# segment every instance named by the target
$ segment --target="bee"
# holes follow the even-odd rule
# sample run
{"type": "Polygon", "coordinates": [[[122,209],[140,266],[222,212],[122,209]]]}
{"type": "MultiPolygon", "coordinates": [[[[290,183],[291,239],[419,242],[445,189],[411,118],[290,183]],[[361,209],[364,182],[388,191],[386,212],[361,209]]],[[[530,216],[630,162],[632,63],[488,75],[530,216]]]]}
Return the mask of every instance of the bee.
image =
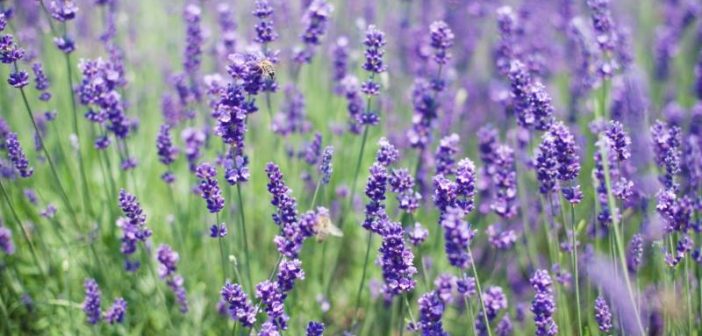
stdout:
{"type": "Polygon", "coordinates": [[[340,229],[333,224],[328,214],[319,214],[317,217],[314,229],[315,229],[317,241],[321,241],[325,240],[329,236],[342,237],[343,233],[340,229]]]}
{"type": "Polygon", "coordinates": [[[263,59],[257,63],[257,65],[262,74],[266,76],[271,80],[275,80],[275,68],[273,63],[269,60],[264,58],[265,59],[263,59]]]}

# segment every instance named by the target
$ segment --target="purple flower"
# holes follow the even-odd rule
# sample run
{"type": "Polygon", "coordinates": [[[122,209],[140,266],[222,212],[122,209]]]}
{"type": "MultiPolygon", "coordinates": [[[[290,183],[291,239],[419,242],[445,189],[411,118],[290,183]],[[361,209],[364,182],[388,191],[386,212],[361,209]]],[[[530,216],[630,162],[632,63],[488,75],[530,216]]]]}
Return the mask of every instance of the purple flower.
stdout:
{"type": "Polygon", "coordinates": [[[220,238],[225,237],[228,233],[228,231],[226,226],[224,223],[220,225],[213,224],[210,228],[210,237],[213,238],[220,238]]]}
{"type": "Polygon", "coordinates": [[[613,51],[616,43],[615,38],[614,25],[611,14],[609,4],[609,0],[588,0],[587,4],[591,11],[592,24],[596,34],[596,40],[601,49],[606,52],[613,51]]]}
{"type": "MultiPolygon", "coordinates": [[[[123,189],[119,193],[119,204],[126,218],[122,218],[118,219],[117,224],[123,232],[121,240],[121,252],[128,256],[135,253],[138,241],[145,241],[151,236],[152,232],[145,225],[146,216],[143,211],[135,196],[130,194],[123,189]]],[[[135,271],[139,264],[130,263],[127,258],[128,265],[136,267],[130,267],[135,271]]]]}
{"type": "Polygon", "coordinates": [[[277,280],[277,288],[285,298],[286,293],[291,291],[293,289],[295,281],[304,279],[305,274],[302,268],[301,261],[298,259],[294,259],[290,260],[282,260],[278,268],[277,280]]]}
{"type": "Polygon", "coordinates": [[[271,204],[277,209],[273,216],[273,220],[280,228],[280,234],[274,239],[280,253],[292,259],[296,258],[302,246],[303,241],[305,237],[298,221],[297,203],[294,197],[290,195],[292,192],[287,186],[283,180],[282,174],[278,166],[273,163],[268,163],[266,167],[266,171],[269,181],[268,186],[268,190],[272,197],[271,204]]]}
{"type": "Polygon", "coordinates": [[[558,328],[553,318],[556,309],[553,295],[552,282],[551,278],[547,271],[543,270],[537,270],[534,275],[530,280],[530,284],[534,289],[536,293],[533,301],[532,302],[531,310],[534,314],[535,323],[537,329],[535,334],[541,336],[550,335],[556,335],[558,332],[558,328]]]}
{"type": "Polygon", "coordinates": [[[511,62],[508,76],[511,84],[511,90],[514,106],[520,126],[527,128],[533,128],[537,130],[544,131],[548,130],[553,122],[554,109],[550,96],[547,92],[543,84],[531,76],[526,66],[521,62],[516,60],[511,62]]]}
{"type": "Polygon", "coordinates": [[[434,122],[437,117],[437,103],[435,99],[435,92],[428,81],[422,78],[417,78],[413,84],[412,93],[412,102],[414,113],[412,119],[412,126],[407,132],[407,138],[413,148],[425,149],[431,142],[431,137],[434,126],[434,122]]]}
{"type": "Polygon", "coordinates": [[[383,56],[385,52],[384,46],[386,45],[385,34],[377,29],[375,25],[369,25],[366,32],[364,43],[366,49],[364,54],[365,56],[365,62],[363,65],[363,69],[373,74],[381,73],[385,71],[386,67],[383,61],[383,56]]]}
{"type": "Polygon", "coordinates": [[[360,134],[361,130],[361,124],[363,121],[365,113],[364,109],[365,107],[358,82],[357,78],[349,74],[342,82],[342,89],[347,102],[347,111],[349,115],[348,126],[350,132],[354,134],[360,134]]]}
{"type": "Polygon", "coordinates": [[[268,319],[266,323],[270,323],[275,330],[286,330],[289,317],[285,312],[284,297],[279,288],[277,283],[265,279],[264,281],[256,285],[256,297],[260,299],[265,308],[266,314],[268,315],[268,319]]]}
{"type": "Polygon", "coordinates": [[[325,327],[323,323],[314,321],[310,321],[307,326],[306,331],[306,336],[322,336],[325,329],[325,327]]]}
{"type": "Polygon", "coordinates": [[[412,214],[419,206],[419,202],[421,199],[421,195],[414,191],[415,182],[413,177],[412,177],[407,169],[393,169],[390,174],[389,179],[389,184],[393,193],[396,193],[399,208],[412,214]]]}
{"type": "Polygon", "coordinates": [[[285,99],[281,110],[276,116],[273,122],[272,128],[275,133],[283,135],[287,135],[295,133],[302,133],[307,132],[310,126],[306,116],[306,107],[305,98],[302,92],[294,85],[291,84],[285,87],[285,99]]]}
{"type": "Polygon", "coordinates": [[[471,242],[476,232],[471,227],[463,218],[465,214],[460,208],[451,208],[447,209],[442,221],[441,226],[444,232],[445,244],[445,250],[450,264],[461,269],[467,269],[471,261],[471,255],[469,250],[471,242]]]}
{"type": "Polygon", "coordinates": [[[117,298],[113,303],[113,304],[108,310],[103,313],[103,317],[109,324],[122,323],[127,309],[127,302],[122,298],[117,298]]]}
{"type": "Polygon", "coordinates": [[[47,91],[50,85],[50,83],[43,70],[41,63],[32,63],[32,69],[35,76],[35,89],[40,92],[40,100],[47,101],[51,98],[51,94],[47,91]]]}
{"type": "Polygon", "coordinates": [[[332,161],[334,150],[333,146],[328,146],[324,148],[322,154],[321,161],[319,165],[319,170],[321,177],[321,183],[325,185],[329,184],[333,170],[332,161]]]}
{"type": "Polygon", "coordinates": [[[169,165],[174,162],[177,157],[178,153],[178,149],[174,147],[172,142],[170,133],[171,127],[167,124],[163,124],[160,128],[158,133],[156,142],[157,152],[159,157],[159,161],[165,165],[169,165]]]}
{"type": "Polygon", "coordinates": [[[126,138],[130,131],[130,122],[126,117],[121,95],[117,90],[125,82],[115,63],[98,58],[95,60],[81,60],[79,67],[83,76],[76,90],[79,101],[94,111],[94,113],[87,113],[86,116],[89,120],[103,123],[105,120],[110,121],[106,128],[115,134],[117,138],[122,139],[126,138]]]}
{"type": "Polygon", "coordinates": [[[382,269],[384,281],[383,292],[387,295],[393,296],[407,293],[414,289],[416,283],[413,278],[417,271],[413,264],[414,256],[411,250],[406,245],[404,241],[403,229],[400,223],[387,221],[384,225],[380,234],[383,238],[379,251],[380,255],[378,262],[382,269]]]}
{"type": "Polygon", "coordinates": [[[386,167],[397,161],[399,158],[399,152],[396,147],[392,144],[384,137],[378,141],[378,150],[376,156],[376,161],[386,167]]]}
{"type": "Polygon", "coordinates": [[[163,279],[172,275],[177,271],[177,262],[179,261],[179,257],[178,253],[174,251],[171,247],[165,244],[163,244],[158,247],[157,252],[157,259],[159,263],[159,278],[163,279]]]}
{"type": "Polygon", "coordinates": [[[447,50],[453,47],[454,35],[448,25],[443,21],[435,21],[429,26],[430,30],[431,46],[434,50],[434,60],[440,65],[445,65],[451,58],[451,53],[447,50]]]}
{"type": "Polygon", "coordinates": [[[85,298],[82,305],[83,310],[86,315],[87,321],[90,324],[94,325],[101,321],[101,316],[101,292],[99,287],[97,283],[94,279],[86,279],[84,284],[85,292],[85,298]]]}
{"type": "Polygon", "coordinates": [[[250,174],[248,166],[249,161],[247,156],[237,155],[232,158],[232,156],[235,150],[231,150],[228,154],[224,162],[225,173],[224,174],[225,178],[229,184],[234,185],[241,182],[245,182],[249,180],[250,174]]]}
{"type": "Polygon", "coordinates": [[[29,75],[27,72],[21,71],[17,71],[10,74],[7,81],[10,86],[20,89],[28,85],[29,83],[29,75]]]}
{"type": "Polygon", "coordinates": [[[436,162],[436,174],[450,175],[455,172],[455,156],[458,152],[460,139],[458,135],[455,133],[442,138],[435,154],[436,162]]]}
{"type": "Polygon", "coordinates": [[[496,189],[495,196],[491,207],[497,214],[506,219],[513,218],[517,213],[517,205],[515,201],[517,192],[516,179],[516,173],[514,161],[514,151],[509,147],[505,145],[499,145],[496,149],[494,155],[494,171],[492,175],[492,181],[496,189]]]}
{"type": "Polygon", "coordinates": [[[306,46],[302,49],[296,51],[295,60],[299,63],[309,63],[314,54],[315,47],[321,44],[322,39],[326,33],[329,17],[335,8],[324,0],[313,0],[311,4],[307,8],[307,10],[303,18],[303,22],[305,25],[305,29],[301,36],[302,41],[306,46]]]}
{"type": "Polygon", "coordinates": [[[681,262],[685,255],[690,253],[694,247],[694,243],[692,239],[685,233],[678,241],[676,245],[676,250],[672,253],[666,252],[665,257],[665,261],[670,267],[674,267],[681,262]]]}
{"type": "Polygon", "coordinates": [[[665,173],[659,178],[666,189],[677,189],[677,184],[674,177],[681,171],[681,153],[680,149],[681,145],[681,132],[680,127],[676,126],[667,127],[662,121],[658,120],[651,128],[651,138],[653,142],[653,148],[655,161],[658,166],[665,169],[665,173]]]}
{"type": "Polygon", "coordinates": [[[24,57],[25,53],[24,49],[18,47],[14,40],[13,35],[0,35],[0,62],[7,64],[15,63],[20,60],[24,57]]]}
{"type": "Polygon", "coordinates": [[[345,90],[343,83],[348,74],[349,46],[348,38],[341,36],[335,42],[331,49],[332,67],[332,79],[335,85],[333,90],[337,94],[343,94],[345,90]]]}
{"type": "Polygon", "coordinates": [[[5,145],[7,150],[8,156],[15,168],[19,173],[21,177],[27,178],[33,176],[33,168],[29,166],[29,163],[20,144],[16,133],[10,132],[5,135],[5,145]]]}
{"type": "Polygon", "coordinates": [[[255,16],[260,20],[256,25],[255,30],[256,34],[255,41],[262,44],[267,44],[277,39],[278,35],[273,26],[272,16],[273,14],[273,9],[268,0],[257,0],[255,3],[255,8],[252,13],[255,16]]]}
{"type": "Polygon", "coordinates": [[[507,76],[509,72],[511,62],[516,55],[516,41],[518,25],[517,22],[517,16],[511,7],[507,6],[502,6],[497,9],[497,19],[500,39],[497,44],[494,50],[495,65],[499,73],[504,76],[507,76]]]}
{"type": "Polygon", "coordinates": [[[313,140],[309,143],[305,149],[304,153],[304,157],[307,164],[311,165],[315,165],[318,161],[321,155],[322,147],[322,137],[321,133],[317,132],[314,136],[313,140]]]}
{"type": "Polygon", "coordinates": [[[75,42],[70,38],[66,36],[62,37],[54,37],[53,41],[57,48],[58,49],[62,52],[66,54],[69,54],[75,51],[75,42]]]}
{"type": "Polygon", "coordinates": [[[418,300],[419,310],[419,317],[418,326],[422,331],[422,335],[446,336],[449,334],[444,329],[441,320],[445,309],[445,305],[435,290],[422,295],[418,300]]]}
{"type": "Polygon", "coordinates": [[[419,223],[418,222],[413,226],[406,228],[408,238],[413,246],[417,246],[421,245],[427,238],[430,232],[419,223]]]}
{"type": "Polygon", "coordinates": [[[216,178],[217,173],[215,167],[208,163],[204,163],[196,168],[196,175],[200,180],[198,191],[207,204],[207,207],[210,213],[219,213],[224,207],[224,199],[216,178]]]}
{"type": "Polygon", "coordinates": [[[490,244],[496,248],[505,250],[511,248],[515,244],[517,240],[517,236],[514,230],[510,230],[498,231],[497,226],[495,225],[490,225],[486,230],[490,244]]]}
{"type": "Polygon", "coordinates": [[[166,283],[173,292],[176,297],[176,301],[179,307],[179,311],[183,314],[187,313],[189,309],[186,295],[186,291],[184,285],[184,281],[181,275],[175,275],[167,279],[166,278],[166,283]]]}
{"type": "Polygon", "coordinates": [[[559,121],[552,124],[546,136],[549,136],[553,138],[556,159],[558,163],[558,179],[563,182],[575,180],[578,176],[580,171],[579,157],[578,153],[579,149],[576,143],[573,135],[564,123],[559,121]]]}
{"type": "Polygon", "coordinates": [[[536,174],[539,185],[539,190],[543,195],[548,195],[556,189],[556,185],[558,172],[558,168],[557,153],[554,138],[550,136],[547,132],[543,137],[541,142],[537,150],[534,165],[536,169],[536,174]]]}
{"type": "Polygon", "coordinates": [[[513,326],[508,314],[505,314],[501,320],[500,320],[495,328],[495,335],[500,336],[511,336],[513,333],[513,326]]]}
{"type": "Polygon", "coordinates": [[[194,4],[190,4],[185,7],[183,14],[183,18],[185,22],[186,32],[186,44],[183,59],[183,64],[184,70],[191,78],[191,89],[196,98],[200,95],[199,89],[197,87],[198,82],[195,78],[200,67],[202,54],[202,46],[204,39],[201,27],[201,8],[194,4]]]}
{"type": "Polygon", "coordinates": [[[594,312],[596,321],[598,325],[599,330],[604,333],[609,333],[613,327],[612,320],[612,314],[608,305],[604,298],[601,295],[596,298],[594,305],[594,312]]]}
{"type": "Polygon", "coordinates": [[[12,238],[12,233],[8,228],[1,226],[0,227],[0,250],[2,250],[5,254],[9,255],[13,255],[15,251],[15,247],[12,238]]]}
{"type": "Polygon", "coordinates": [[[470,298],[477,293],[476,283],[475,278],[471,277],[463,277],[456,279],[456,287],[459,294],[466,298],[470,298]]]}
{"type": "Polygon", "coordinates": [[[256,310],[240,285],[227,282],[221,290],[221,297],[228,306],[227,309],[232,319],[237,320],[242,323],[243,326],[250,328],[256,323],[256,310]]]}
{"type": "Polygon", "coordinates": [[[640,234],[634,234],[631,239],[628,246],[626,258],[627,262],[627,267],[629,271],[633,273],[637,273],[641,265],[642,261],[643,252],[644,246],[643,236],[640,234]]]}
{"type": "Polygon", "coordinates": [[[69,21],[75,19],[76,13],[78,12],[78,8],[74,1],[68,0],[51,1],[49,5],[49,9],[52,18],[60,22],[64,22],[69,21]]]}

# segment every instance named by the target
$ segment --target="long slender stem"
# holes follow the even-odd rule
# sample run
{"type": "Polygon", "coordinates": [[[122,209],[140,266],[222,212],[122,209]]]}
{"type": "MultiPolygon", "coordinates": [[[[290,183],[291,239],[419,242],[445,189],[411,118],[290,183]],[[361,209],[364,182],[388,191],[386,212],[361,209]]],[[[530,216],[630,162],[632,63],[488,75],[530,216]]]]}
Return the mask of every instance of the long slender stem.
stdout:
{"type": "MultiPolygon", "coordinates": [[[[228,277],[228,270],[226,258],[226,255],[224,247],[224,243],[222,237],[218,235],[218,242],[220,253],[220,262],[222,270],[223,275],[223,279],[222,283],[226,282],[226,281],[228,277]]],[[[220,225],[219,220],[219,213],[216,213],[216,220],[215,225],[219,226],[220,225]]]]}
{"type": "Polygon", "coordinates": [[[84,206],[90,215],[94,218],[94,215],[90,200],[90,194],[86,174],[81,145],[80,144],[80,130],[78,124],[78,111],[73,90],[73,73],[70,58],[70,54],[64,53],[65,62],[68,76],[68,91],[71,102],[73,117],[73,131],[78,140],[77,154],[82,185],[84,206]]]}
{"type": "Polygon", "coordinates": [[[40,147],[41,147],[45,155],[48,162],[53,175],[55,181],[60,191],[64,204],[68,209],[73,219],[75,224],[78,225],[78,220],[75,211],[71,205],[68,197],[66,192],[61,183],[57,172],[52,159],[45,145],[43,137],[38,127],[31,108],[26,95],[24,88],[20,88],[21,95],[27,112],[35,131],[40,143],[40,147]]]}
{"type": "Polygon", "coordinates": [[[143,248],[144,253],[147,259],[146,262],[148,265],[149,272],[150,272],[156,283],[155,284],[156,290],[158,293],[159,297],[163,304],[166,309],[168,323],[171,330],[175,330],[171,319],[170,308],[167,303],[165,295],[158,284],[160,278],[157,274],[154,268],[150,255],[147,251],[146,245],[144,245],[143,248]]]}
{"type": "Polygon", "coordinates": [[[352,321],[351,325],[352,329],[356,324],[358,320],[358,312],[360,308],[362,294],[365,283],[366,276],[368,268],[370,251],[372,244],[373,236],[373,232],[368,232],[367,246],[365,255],[365,259],[362,274],[361,280],[358,287],[356,295],[356,302],[352,321]]]}
{"type": "Polygon", "coordinates": [[[488,336],[492,336],[492,333],[489,320],[488,321],[487,313],[483,299],[481,286],[478,273],[475,264],[471,249],[469,247],[468,251],[471,264],[472,271],[475,279],[477,292],[478,292],[478,299],[480,303],[482,311],[482,314],[484,321],[488,334],[488,336]]]}
{"type": "Polygon", "coordinates": [[[20,230],[30,249],[30,252],[35,263],[38,269],[43,276],[45,276],[45,273],[37,256],[35,248],[30,238],[28,233],[25,228],[22,224],[18,215],[15,209],[3,184],[0,178],[0,189],[15,220],[20,230]]]}
{"type": "Polygon", "coordinates": [[[575,210],[573,205],[571,205],[571,228],[572,232],[571,241],[571,255],[573,267],[574,279],[576,302],[576,310],[578,325],[578,331],[579,335],[582,335],[582,331],[583,325],[581,316],[579,276],[578,262],[577,249],[577,236],[575,224],[575,210]]]}
{"type": "Polygon", "coordinates": [[[318,193],[320,189],[321,183],[321,179],[319,179],[316,184],[315,190],[313,196],[310,209],[314,209],[316,205],[318,193]]]}
{"type": "Polygon", "coordinates": [[[242,232],[241,234],[242,236],[246,267],[247,279],[250,290],[253,291],[252,277],[251,272],[251,267],[248,243],[248,236],[246,230],[245,214],[244,213],[243,199],[241,191],[241,185],[239,182],[237,185],[237,194],[238,202],[240,217],[240,224],[242,232]]]}
{"type": "MultiPolygon", "coordinates": [[[[602,158],[602,164],[603,164],[608,206],[612,212],[612,220],[614,236],[620,263],[623,270],[627,270],[626,258],[621,235],[618,215],[615,200],[612,191],[607,150],[606,146],[599,146],[600,154],[602,158]]],[[[635,300],[628,272],[624,271],[623,274],[627,289],[628,295],[635,312],[637,325],[640,334],[644,334],[645,330],[641,321],[638,307],[635,300]]],[[[595,109],[597,119],[607,114],[606,111],[608,92],[608,80],[605,81],[601,90],[601,98],[597,107],[595,109]]]]}

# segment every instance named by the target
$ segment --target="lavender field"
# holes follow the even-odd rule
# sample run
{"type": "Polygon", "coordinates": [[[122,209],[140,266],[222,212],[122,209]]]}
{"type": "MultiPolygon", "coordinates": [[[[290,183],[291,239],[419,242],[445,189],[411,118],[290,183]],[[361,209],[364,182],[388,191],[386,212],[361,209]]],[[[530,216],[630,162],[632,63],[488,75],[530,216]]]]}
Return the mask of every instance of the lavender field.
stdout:
{"type": "Polygon", "coordinates": [[[415,335],[702,335],[702,3],[698,0],[357,0],[0,0],[0,335],[415,335]]]}

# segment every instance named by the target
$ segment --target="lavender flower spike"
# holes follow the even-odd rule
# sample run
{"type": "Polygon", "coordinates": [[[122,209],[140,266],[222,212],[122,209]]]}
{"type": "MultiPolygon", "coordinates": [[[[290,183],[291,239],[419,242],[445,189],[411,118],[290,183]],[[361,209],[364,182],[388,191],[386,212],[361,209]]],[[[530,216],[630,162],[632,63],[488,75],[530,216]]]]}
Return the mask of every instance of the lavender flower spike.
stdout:
{"type": "Polygon", "coordinates": [[[206,202],[210,213],[216,213],[221,211],[224,207],[224,199],[216,178],[217,173],[215,167],[208,163],[203,163],[196,168],[196,176],[201,179],[199,186],[199,190],[200,194],[206,202]]]}
{"type": "Polygon", "coordinates": [[[127,309],[127,302],[122,298],[117,298],[112,305],[108,310],[104,312],[103,317],[109,324],[122,323],[127,309]]]}
{"type": "Polygon", "coordinates": [[[228,311],[232,319],[238,320],[244,327],[250,327],[254,325],[256,321],[256,316],[255,309],[251,302],[242,288],[239,284],[234,284],[227,282],[221,290],[221,295],[223,299],[228,305],[228,311]]]}
{"type": "Polygon", "coordinates": [[[85,298],[82,305],[84,313],[86,314],[88,324],[97,324],[101,319],[101,310],[100,306],[101,302],[101,292],[99,287],[97,283],[94,279],[86,279],[84,284],[85,290],[85,298]]]}
{"type": "Polygon", "coordinates": [[[21,177],[27,178],[33,176],[33,168],[30,167],[27,159],[22,149],[18,139],[17,134],[13,132],[9,132],[6,136],[6,143],[5,143],[10,161],[12,162],[16,169],[19,173],[21,177]]]}
{"type": "Polygon", "coordinates": [[[551,278],[547,271],[543,270],[537,270],[534,275],[530,280],[530,283],[535,290],[536,294],[532,302],[531,311],[535,314],[536,334],[538,336],[552,336],[558,334],[558,328],[553,318],[555,311],[555,303],[553,295],[552,282],[551,278]]]}

